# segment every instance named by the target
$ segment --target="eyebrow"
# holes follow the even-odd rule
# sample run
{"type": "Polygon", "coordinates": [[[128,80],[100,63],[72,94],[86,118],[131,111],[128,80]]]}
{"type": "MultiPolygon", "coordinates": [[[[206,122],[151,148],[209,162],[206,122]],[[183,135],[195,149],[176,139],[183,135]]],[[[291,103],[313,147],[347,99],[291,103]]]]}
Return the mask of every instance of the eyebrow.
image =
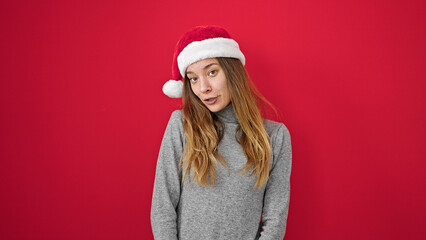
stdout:
{"type": "MultiPolygon", "coordinates": [[[[216,63],[211,63],[207,65],[202,69],[204,70],[213,65],[219,65],[216,63]]],[[[186,74],[192,73],[194,72],[189,71],[185,73],[188,73],[186,74]]]]}

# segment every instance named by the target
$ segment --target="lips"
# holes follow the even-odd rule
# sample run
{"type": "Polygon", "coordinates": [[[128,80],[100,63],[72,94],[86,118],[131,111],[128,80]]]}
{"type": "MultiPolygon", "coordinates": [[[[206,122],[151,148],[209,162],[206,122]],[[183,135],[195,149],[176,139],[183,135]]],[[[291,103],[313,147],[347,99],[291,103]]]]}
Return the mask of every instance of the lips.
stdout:
{"type": "Polygon", "coordinates": [[[217,98],[218,97],[214,97],[210,98],[206,98],[203,100],[205,103],[211,105],[209,104],[214,104],[216,102],[217,98]]]}
{"type": "Polygon", "coordinates": [[[210,98],[205,98],[204,101],[210,101],[218,97],[212,97],[210,98]]]}

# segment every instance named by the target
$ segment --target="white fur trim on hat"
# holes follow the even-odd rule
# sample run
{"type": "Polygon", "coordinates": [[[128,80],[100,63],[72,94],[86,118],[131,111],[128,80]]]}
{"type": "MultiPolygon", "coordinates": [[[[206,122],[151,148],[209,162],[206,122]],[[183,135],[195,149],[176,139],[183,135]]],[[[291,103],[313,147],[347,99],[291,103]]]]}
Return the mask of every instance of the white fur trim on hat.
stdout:
{"type": "Polygon", "coordinates": [[[187,67],[193,63],[203,59],[217,57],[230,57],[239,59],[245,66],[245,58],[242,52],[240,51],[238,43],[235,40],[227,38],[219,38],[213,38],[207,39],[200,41],[196,41],[192,42],[185,47],[181,52],[177,58],[178,67],[181,74],[181,76],[185,76],[185,72],[187,67]]]}
{"type": "Polygon", "coordinates": [[[172,98],[182,98],[183,82],[179,80],[169,80],[164,84],[162,89],[164,94],[172,98]]]}

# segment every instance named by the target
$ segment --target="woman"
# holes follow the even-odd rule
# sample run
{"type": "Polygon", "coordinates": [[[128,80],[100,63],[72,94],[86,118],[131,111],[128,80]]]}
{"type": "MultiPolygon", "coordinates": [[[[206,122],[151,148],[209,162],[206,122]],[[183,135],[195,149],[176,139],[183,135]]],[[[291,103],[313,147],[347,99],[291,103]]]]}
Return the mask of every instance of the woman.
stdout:
{"type": "Polygon", "coordinates": [[[175,80],[168,81],[163,87],[164,93],[171,97],[183,97],[183,110],[174,110],[168,123],[162,142],[157,163],[151,210],[151,224],[155,239],[195,239],[199,240],[214,239],[283,239],[285,233],[289,203],[291,163],[292,157],[290,135],[288,130],[284,124],[262,118],[257,105],[258,100],[266,101],[251,82],[244,67],[245,59],[237,44],[224,29],[216,26],[200,26],[189,30],[178,42],[175,52],[172,73],[175,80]]]}

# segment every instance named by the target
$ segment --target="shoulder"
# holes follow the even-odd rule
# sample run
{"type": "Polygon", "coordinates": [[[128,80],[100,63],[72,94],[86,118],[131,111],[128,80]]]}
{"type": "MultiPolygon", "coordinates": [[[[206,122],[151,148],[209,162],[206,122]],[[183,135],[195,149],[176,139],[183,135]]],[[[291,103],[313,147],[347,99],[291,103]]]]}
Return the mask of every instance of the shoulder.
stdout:
{"type": "Polygon", "coordinates": [[[168,122],[168,128],[170,128],[174,130],[174,131],[178,131],[182,133],[183,133],[183,112],[181,109],[177,109],[172,112],[168,122]]]}
{"type": "Polygon", "coordinates": [[[171,118],[169,119],[182,119],[183,115],[183,111],[181,109],[178,109],[174,110],[171,114],[171,118]]]}
{"type": "Polygon", "coordinates": [[[282,136],[280,137],[286,136],[290,137],[290,133],[287,127],[284,123],[278,122],[272,120],[266,119],[264,119],[264,123],[265,129],[273,142],[275,139],[276,138],[282,136]]]}
{"type": "Polygon", "coordinates": [[[292,150],[291,147],[291,138],[290,133],[286,125],[283,123],[270,120],[264,120],[265,128],[269,135],[271,143],[272,153],[272,159],[271,164],[276,164],[278,160],[284,157],[286,159],[290,159],[292,150]]]}
{"type": "Polygon", "coordinates": [[[172,112],[169,120],[169,124],[182,124],[183,120],[183,113],[181,109],[177,109],[172,112]]]}
{"type": "Polygon", "coordinates": [[[165,132],[165,137],[169,137],[175,141],[180,141],[180,142],[184,141],[184,134],[183,119],[183,115],[182,110],[175,110],[171,113],[165,132]]]}

